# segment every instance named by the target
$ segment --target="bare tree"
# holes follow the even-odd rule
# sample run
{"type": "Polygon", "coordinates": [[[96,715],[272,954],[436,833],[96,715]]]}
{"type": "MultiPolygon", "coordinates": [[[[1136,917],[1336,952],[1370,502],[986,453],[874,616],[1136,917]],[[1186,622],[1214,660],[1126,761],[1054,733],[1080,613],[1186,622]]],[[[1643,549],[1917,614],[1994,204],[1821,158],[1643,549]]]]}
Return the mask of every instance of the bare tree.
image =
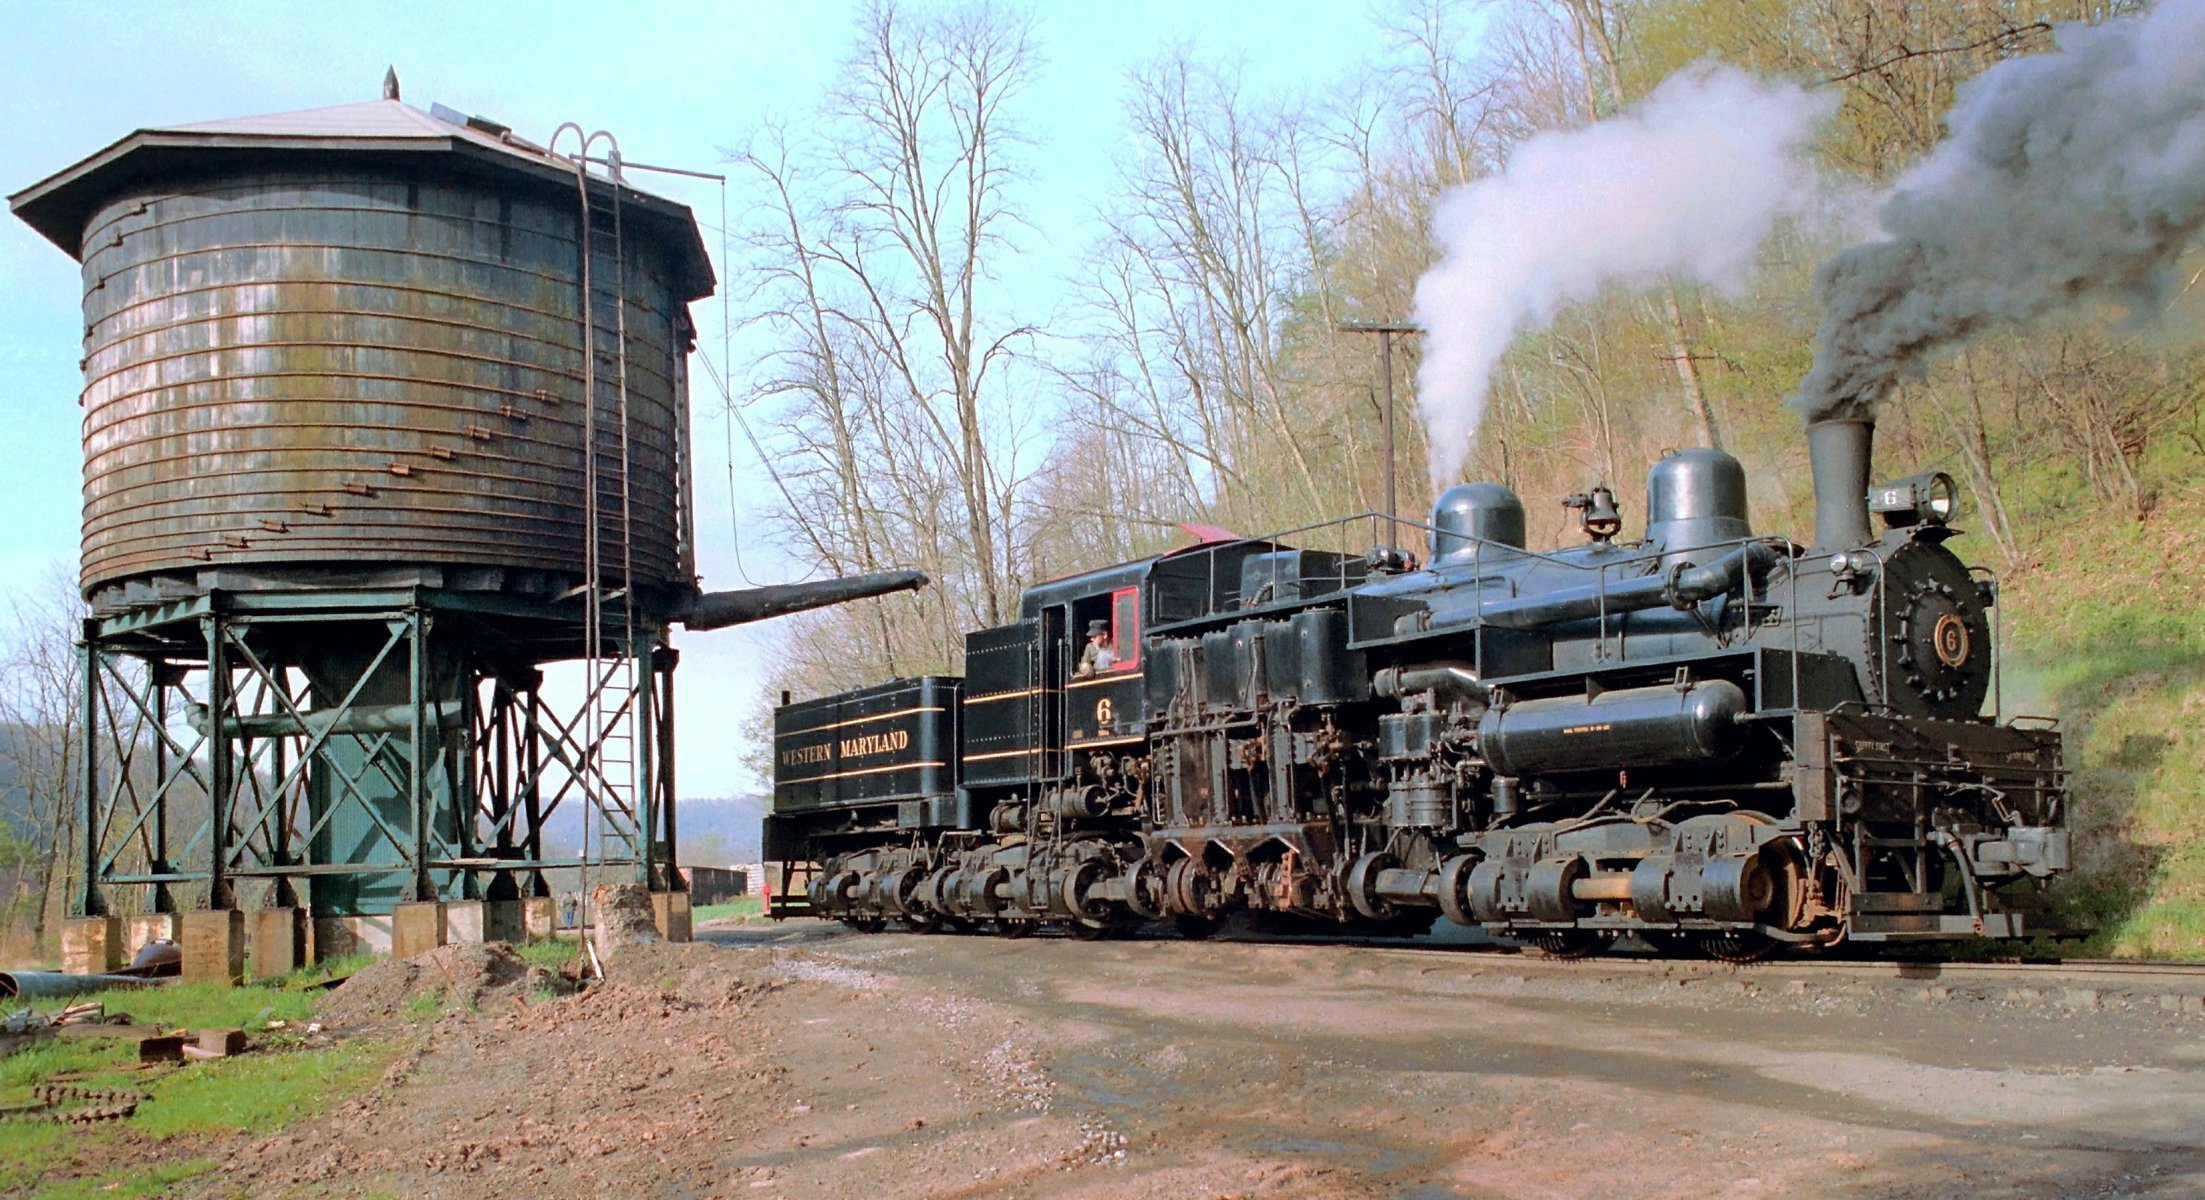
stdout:
{"type": "Polygon", "coordinates": [[[0,784],[0,816],[12,836],[0,840],[0,850],[11,860],[0,863],[13,887],[0,902],[10,928],[27,934],[34,945],[43,945],[68,889],[64,875],[78,831],[78,787],[81,779],[83,727],[81,666],[75,646],[85,609],[74,580],[57,567],[38,591],[10,597],[3,657],[0,661],[0,769],[7,776],[0,784]]]}
{"type": "MultiPolygon", "coordinates": [[[[764,198],[748,229],[757,301],[748,316],[769,340],[747,402],[765,401],[777,435],[765,450],[781,502],[780,529],[795,548],[836,571],[914,565],[929,570],[939,586],[927,594],[857,605],[876,635],[860,641],[859,661],[895,673],[952,666],[957,629],[1003,621],[1022,582],[1020,447],[1032,422],[1009,395],[1014,351],[1035,331],[998,315],[989,292],[1020,218],[1013,202],[1020,142],[1011,114],[1034,63],[1027,15],[986,6],[914,13],[881,1],[861,14],[854,48],[832,97],[801,137],[770,129],[736,157],[764,198]],[[924,621],[899,619],[923,608],[924,621]]],[[[848,617],[816,617],[811,627],[844,629],[848,617]]]]}
{"type": "Polygon", "coordinates": [[[1119,192],[1104,215],[1106,237],[1086,286],[1095,368],[1072,382],[1114,428],[1168,447],[1173,491],[1229,522],[1263,524],[1303,519],[1345,501],[1324,447],[1326,423],[1306,405],[1307,381],[1295,379],[1284,352],[1294,305],[1305,301],[1322,322],[1331,309],[1315,265],[1330,244],[1333,204],[1319,178],[1332,172],[1333,146],[1293,104],[1260,102],[1244,94],[1238,73],[1176,50],[1131,76],[1126,113],[1134,149],[1121,160],[1119,192]],[[1267,477],[1263,488],[1244,486],[1258,474],[1267,477]]]}

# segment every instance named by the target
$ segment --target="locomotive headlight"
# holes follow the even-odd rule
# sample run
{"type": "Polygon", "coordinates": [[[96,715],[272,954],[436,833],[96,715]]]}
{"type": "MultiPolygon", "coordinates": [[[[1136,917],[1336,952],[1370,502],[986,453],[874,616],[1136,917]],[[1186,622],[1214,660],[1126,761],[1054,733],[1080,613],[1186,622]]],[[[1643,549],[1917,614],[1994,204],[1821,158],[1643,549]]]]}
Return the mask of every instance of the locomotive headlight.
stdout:
{"type": "Polygon", "coordinates": [[[1951,476],[1942,472],[1933,472],[1903,479],[1877,487],[1868,497],[1871,510],[1880,515],[1888,528],[1903,528],[1920,524],[1943,525],[1952,520],[1957,511],[1957,487],[1951,476]]]}
{"type": "Polygon", "coordinates": [[[1836,581],[1843,583],[1852,581],[1872,571],[1877,563],[1875,556],[1867,551],[1848,551],[1834,555],[1829,561],[1829,570],[1836,581]]]}

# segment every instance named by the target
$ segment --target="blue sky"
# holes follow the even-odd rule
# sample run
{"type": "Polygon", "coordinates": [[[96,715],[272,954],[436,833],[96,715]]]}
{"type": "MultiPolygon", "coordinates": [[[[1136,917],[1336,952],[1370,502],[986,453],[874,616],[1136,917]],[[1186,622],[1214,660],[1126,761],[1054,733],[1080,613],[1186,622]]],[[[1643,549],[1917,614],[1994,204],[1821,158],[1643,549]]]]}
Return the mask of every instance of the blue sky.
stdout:
{"type": "MultiPolygon", "coordinates": [[[[769,115],[801,116],[831,81],[847,46],[857,5],[844,1],[611,5],[275,3],[101,4],[36,0],[12,5],[0,36],[0,193],[12,193],[140,128],[377,99],[385,66],[397,66],[407,102],[426,109],[432,101],[496,119],[540,143],[565,119],[615,132],[630,160],[719,171],[722,153],[769,115]]],[[[1035,230],[1008,285],[1018,306],[1054,310],[1093,233],[1090,213],[1109,196],[1125,72],[1174,43],[1242,64],[1253,92],[1324,87],[1377,58],[1383,45],[1373,6],[1317,0],[1128,0],[1105,4],[1034,4],[1043,63],[1020,116],[1034,143],[1026,210],[1035,230]]],[[[79,283],[74,262],[11,217],[0,219],[0,414],[6,447],[0,494],[0,591],[37,588],[58,563],[74,570],[78,515],[79,283]]],[[[758,687],[751,664],[771,647],[770,630],[682,636],[681,793],[710,796],[758,786],[739,769],[740,740],[727,735],[758,687]]],[[[735,586],[724,421],[712,396],[696,398],[701,570],[708,586],[735,586]]],[[[717,186],[647,177],[642,182],[718,221],[717,186]]],[[[744,564],[761,583],[802,574],[746,540],[744,564]]],[[[717,299],[696,307],[700,329],[719,328],[717,299]]],[[[766,497],[737,488],[736,520],[766,497]]],[[[737,477],[759,474],[738,438],[737,477]]]]}

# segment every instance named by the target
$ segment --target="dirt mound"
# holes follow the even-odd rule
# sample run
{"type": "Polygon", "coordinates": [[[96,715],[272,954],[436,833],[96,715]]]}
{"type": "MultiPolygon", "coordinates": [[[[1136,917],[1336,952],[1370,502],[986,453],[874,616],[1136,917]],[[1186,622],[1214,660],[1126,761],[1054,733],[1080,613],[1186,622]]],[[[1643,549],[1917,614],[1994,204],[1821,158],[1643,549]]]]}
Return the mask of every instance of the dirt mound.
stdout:
{"type": "Polygon", "coordinates": [[[606,963],[607,984],[653,990],[667,999],[689,1007],[720,1008],[738,1005],[755,992],[772,989],[772,983],[751,978],[724,950],[702,943],[651,942],[629,944],[616,959],[606,963]]]}
{"type": "Polygon", "coordinates": [[[525,962],[508,943],[449,944],[412,958],[381,961],[361,970],[339,987],[318,1007],[319,1020],[336,1027],[369,1024],[401,1017],[425,1017],[475,1011],[505,997],[524,997],[539,991],[562,992],[569,987],[560,977],[525,962]]]}

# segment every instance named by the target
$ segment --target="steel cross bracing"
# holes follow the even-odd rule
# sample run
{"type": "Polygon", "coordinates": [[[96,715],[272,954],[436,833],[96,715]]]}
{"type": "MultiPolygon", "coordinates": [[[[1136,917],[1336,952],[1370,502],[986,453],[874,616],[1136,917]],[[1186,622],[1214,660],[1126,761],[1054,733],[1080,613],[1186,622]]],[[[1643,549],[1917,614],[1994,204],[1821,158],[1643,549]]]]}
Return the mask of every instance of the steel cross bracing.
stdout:
{"type": "Polygon", "coordinates": [[[484,605],[479,597],[422,592],[389,607],[323,595],[227,595],[86,622],[80,652],[85,720],[79,734],[82,841],[72,863],[72,909],[81,914],[308,902],[318,879],[391,880],[398,899],[501,899],[550,894],[544,870],[585,866],[581,855],[548,853],[546,833],[563,806],[582,809],[581,827],[625,825],[619,850],[600,839],[589,865],[621,867],[664,886],[673,842],[671,727],[657,717],[671,709],[674,657],[657,625],[638,626],[646,652],[557,706],[543,693],[541,663],[573,658],[574,651],[545,645],[533,661],[493,658],[526,637],[562,627],[574,638],[571,607],[484,605]],[[599,714],[632,733],[634,748],[608,752],[585,732],[599,714]],[[341,671],[318,648],[334,639],[357,648],[341,671]],[[639,780],[614,764],[648,760],[652,772],[639,780]],[[402,682],[403,700],[372,694],[402,682]]]}

